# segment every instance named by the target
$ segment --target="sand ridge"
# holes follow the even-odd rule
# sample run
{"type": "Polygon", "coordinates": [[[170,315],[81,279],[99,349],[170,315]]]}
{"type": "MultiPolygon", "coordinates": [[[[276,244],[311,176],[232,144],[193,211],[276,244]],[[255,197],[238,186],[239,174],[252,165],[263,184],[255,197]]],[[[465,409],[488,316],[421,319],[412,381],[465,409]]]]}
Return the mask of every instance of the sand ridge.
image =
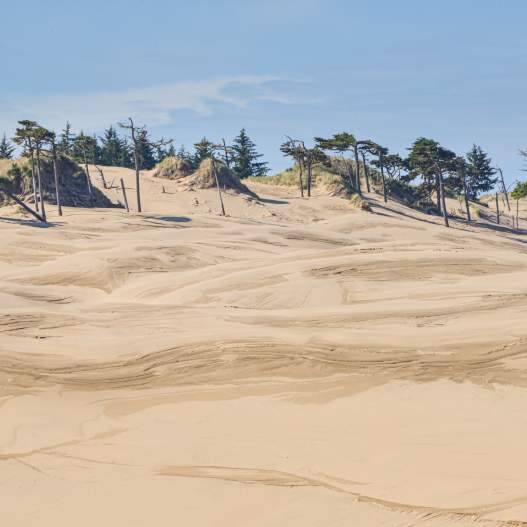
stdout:
{"type": "MultiPolygon", "coordinates": [[[[447,231],[439,219],[369,195],[373,212],[357,211],[345,200],[317,192],[310,200],[298,198],[294,189],[250,184],[258,198],[226,192],[227,217],[219,217],[216,190],[181,191],[175,183],[143,173],[143,215],[116,209],[67,209],[61,219],[50,209],[49,227],[43,228],[6,206],[0,213],[0,416],[0,502],[9,525],[189,525],[470,525],[527,525],[527,457],[525,453],[527,386],[527,295],[525,235],[482,220],[472,227],[459,220],[447,231]]],[[[124,179],[133,205],[133,171],[107,167],[106,181],[124,179]]],[[[99,189],[115,202],[121,199],[118,188],[99,189]]]]}

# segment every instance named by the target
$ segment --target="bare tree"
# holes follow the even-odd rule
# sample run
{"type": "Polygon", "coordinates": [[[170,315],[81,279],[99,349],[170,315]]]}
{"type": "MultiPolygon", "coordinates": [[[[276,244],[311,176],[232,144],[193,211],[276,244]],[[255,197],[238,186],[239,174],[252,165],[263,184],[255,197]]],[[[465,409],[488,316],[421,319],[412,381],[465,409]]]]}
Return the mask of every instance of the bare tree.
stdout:
{"type": "Polygon", "coordinates": [[[141,158],[140,151],[141,147],[149,146],[153,148],[159,148],[170,144],[174,141],[162,139],[156,142],[148,141],[146,135],[146,126],[137,126],[131,117],[128,117],[129,124],[119,123],[119,126],[130,131],[133,147],[133,151],[136,186],[136,192],[137,208],[138,212],[142,212],[141,200],[140,183],[141,158]]]}

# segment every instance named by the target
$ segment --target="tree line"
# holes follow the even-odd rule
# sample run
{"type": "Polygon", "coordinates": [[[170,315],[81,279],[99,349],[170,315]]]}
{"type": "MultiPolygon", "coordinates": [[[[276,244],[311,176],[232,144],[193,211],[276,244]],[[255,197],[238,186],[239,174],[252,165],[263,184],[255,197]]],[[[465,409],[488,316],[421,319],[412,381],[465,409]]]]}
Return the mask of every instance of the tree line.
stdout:
{"type": "MultiPolygon", "coordinates": [[[[76,135],[72,132],[72,125],[68,122],[56,140],[57,153],[66,155],[80,163],[86,162],[97,165],[135,168],[137,159],[141,170],[148,170],[153,168],[160,162],[170,156],[177,156],[187,162],[191,169],[197,169],[202,161],[211,156],[214,144],[205,137],[193,145],[193,150],[187,150],[183,144],[176,150],[173,141],[153,141],[146,127],[137,127],[136,137],[120,135],[118,129],[124,129],[130,132],[129,123],[119,123],[117,127],[113,125],[106,129],[101,136],[85,134],[82,130],[76,135]]],[[[269,170],[268,163],[261,160],[263,156],[256,151],[256,146],[243,128],[230,145],[225,145],[229,150],[229,162],[232,166],[232,170],[242,179],[247,177],[268,175],[269,170]]],[[[0,142],[0,159],[11,159],[15,152],[16,137],[10,140],[4,134],[0,142]]],[[[23,155],[28,155],[27,144],[22,144],[23,155]]]]}
{"type": "MultiPolygon", "coordinates": [[[[379,180],[384,202],[388,202],[389,195],[397,196],[403,193],[410,196],[412,204],[429,204],[443,216],[445,225],[449,226],[449,216],[445,198],[463,196],[468,220],[471,221],[469,202],[475,201],[483,194],[495,189],[503,193],[509,209],[508,194],[501,169],[494,166],[490,157],[480,146],[474,145],[466,155],[458,155],[431,138],[420,137],[411,146],[406,157],[390,152],[388,148],[370,139],[359,140],[352,133],[342,132],[327,138],[315,137],[313,146],[307,148],[304,141],[286,136],[287,140],[281,146],[282,153],[292,159],[299,169],[299,186],[301,197],[306,191],[308,198],[311,194],[313,166],[332,167],[337,172],[345,189],[350,193],[362,194],[361,174],[369,193],[373,177],[379,180]]],[[[523,193],[527,185],[518,182],[513,196],[527,197],[523,193]]],[[[527,149],[519,153],[527,159],[527,149]]]]}
{"type": "MultiPolygon", "coordinates": [[[[59,136],[34,121],[27,120],[19,121],[19,125],[12,140],[8,140],[5,133],[0,141],[0,159],[13,159],[17,144],[22,150],[22,155],[29,158],[31,170],[31,184],[35,210],[33,211],[5,188],[1,189],[39,219],[46,222],[46,216],[41,161],[42,155],[52,159],[55,175],[56,199],[59,215],[62,215],[57,160],[59,156],[65,156],[83,165],[86,179],[86,192],[93,204],[93,192],[89,166],[94,164],[106,189],[104,174],[99,165],[133,168],[135,172],[137,211],[142,213],[140,183],[140,170],[150,169],[168,157],[177,156],[185,161],[191,170],[198,168],[203,160],[218,157],[241,179],[253,176],[263,176],[268,174],[268,163],[261,160],[262,155],[256,151],[256,146],[243,128],[235,138],[233,144],[228,146],[224,139],[221,145],[216,145],[204,137],[194,145],[194,152],[188,152],[183,145],[176,151],[172,140],[161,139],[156,141],[151,140],[147,128],[136,124],[130,117],[127,122],[118,124],[119,128],[125,130],[129,135],[124,137],[118,134],[116,127],[112,126],[105,130],[102,137],[87,135],[81,130],[78,135],[73,134],[71,124],[67,123],[59,136]]],[[[125,190],[122,184],[123,195],[125,190]]]]}

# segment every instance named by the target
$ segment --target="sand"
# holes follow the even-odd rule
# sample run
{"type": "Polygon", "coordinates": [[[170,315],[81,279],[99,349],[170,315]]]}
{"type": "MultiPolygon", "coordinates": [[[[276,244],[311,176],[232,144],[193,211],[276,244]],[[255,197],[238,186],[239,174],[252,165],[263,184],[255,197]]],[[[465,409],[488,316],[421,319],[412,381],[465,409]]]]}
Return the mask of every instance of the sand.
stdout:
{"type": "MultiPolygon", "coordinates": [[[[474,227],[455,220],[447,231],[437,219],[369,195],[374,212],[359,211],[342,199],[319,194],[308,200],[298,198],[294,189],[255,184],[249,186],[261,199],[229,193],[224,197],[228,217],[220,217],[215,189],[181,192],[175,182],[142,175],[143,215],[118,209],[67,209],[60,219],[51,205],[46,229],[7,206],[0,210],[0,502],[3,526],[25,526],[285,526],[527,525],[527,325],[527,236],[482,219],[474,227]]],[[[133,172],[107,167],[106,181],[125,179],[131,206],[135,205],[133,172]]],[[[118,189],[102,190],[114,201],[121,199],[118,189]]]]}

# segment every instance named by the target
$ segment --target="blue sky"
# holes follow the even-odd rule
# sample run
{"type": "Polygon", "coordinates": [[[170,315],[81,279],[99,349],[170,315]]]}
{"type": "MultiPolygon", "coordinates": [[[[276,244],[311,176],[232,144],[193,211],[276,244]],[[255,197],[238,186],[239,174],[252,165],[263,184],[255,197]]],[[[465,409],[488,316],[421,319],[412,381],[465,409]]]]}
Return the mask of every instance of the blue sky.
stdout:
{"type": "Polygon", "coordinates": [[[527,65],[527,2],[520,0],[395,1],[287,0],[187,0],[92,0],[88,3],[59,0],[2,1],[0,109],[0,132],[12,133],[19,118],[35,118],[45,126],[59,130],[68,118],[76,131],[97,132],[129,115],[149,126],[153,135],[175,138],[177,144],[191,145],[205,135],[213,140],[230,139],[244,126],[275,171],[288,165],[278,150],[285,134],[304,139],[346,130],[361,138],[372,138],[401,155],[417,136],[431,137],[459,153],[465,153],[474,142],[481,145],[504,170],[509,182],[523,176],[518,149],[527,146],[526,121],[527,65]]]}

